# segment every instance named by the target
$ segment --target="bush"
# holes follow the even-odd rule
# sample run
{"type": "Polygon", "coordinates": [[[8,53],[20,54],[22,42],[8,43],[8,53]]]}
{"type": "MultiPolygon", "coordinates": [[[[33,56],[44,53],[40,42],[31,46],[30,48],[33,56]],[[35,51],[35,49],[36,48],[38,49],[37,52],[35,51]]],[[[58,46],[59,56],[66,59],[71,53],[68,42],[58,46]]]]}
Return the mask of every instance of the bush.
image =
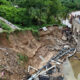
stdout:
{"type": "Polygon", "coordinates": [[[9,5],[7,6],[11,5],[9,1],[5,0],[0,0],[0,5],[9,5]]]}
{"type": "Polygon", "coordinates": [[[26,21],[25,13],[25,9],[24,8],[20,8],[10,7],[5,5],[1,5],[0,8],[0,16],[1,16],[15,24],[24,24],[25,19],[26,21]]]}

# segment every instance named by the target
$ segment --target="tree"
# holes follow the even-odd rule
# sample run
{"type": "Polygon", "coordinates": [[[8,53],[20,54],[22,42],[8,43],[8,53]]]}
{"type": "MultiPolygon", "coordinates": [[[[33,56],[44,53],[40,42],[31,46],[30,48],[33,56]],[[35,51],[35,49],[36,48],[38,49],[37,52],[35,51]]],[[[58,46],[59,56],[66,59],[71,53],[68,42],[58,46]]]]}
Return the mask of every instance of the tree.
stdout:
{"type": "Polygon", "coordinates": [[[51,20],[53,19],[49,19],[52,17],[50,16],[55,16],[56,17],[61,7],[61,4],[59,0],[26,0],[22,3],[18,5],[21,7],[27,8],[26,9],[27,13],[26,11],[27,21],[28,19],[27,23],[30,24],[35,24],[40,25],[52,22],[51,20]],[[24,4],[24,5],[23,6],[23,4],[24,4]]]}
{"type": "Polygon", "coordinates": [[[10,5],[10,2],[9,2],[5,0],[0,0],[0,5],[10,5]]]}

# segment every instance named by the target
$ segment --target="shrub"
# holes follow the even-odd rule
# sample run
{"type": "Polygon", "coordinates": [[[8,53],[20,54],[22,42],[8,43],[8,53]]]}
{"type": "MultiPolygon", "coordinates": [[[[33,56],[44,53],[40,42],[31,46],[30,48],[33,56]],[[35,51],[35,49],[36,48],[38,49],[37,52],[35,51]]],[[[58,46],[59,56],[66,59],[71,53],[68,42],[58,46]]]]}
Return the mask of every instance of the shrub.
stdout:
{"type": "Polygon", "coordinates": [[[8,5],[9,7],[10,3],[10,2],[6,0],[0,0],[0,5],[8,5]]]}
{"type": "Polygon", "coordinates": [[[24,8],[20,8],[10,7],[5,5],[1,5],[0,8],[0,16],[1,16],[10,21],[13,23],[17,24],[21,24],[24,23],[25,19],[26,21],[25,13],[25,9],[24,8]]]}

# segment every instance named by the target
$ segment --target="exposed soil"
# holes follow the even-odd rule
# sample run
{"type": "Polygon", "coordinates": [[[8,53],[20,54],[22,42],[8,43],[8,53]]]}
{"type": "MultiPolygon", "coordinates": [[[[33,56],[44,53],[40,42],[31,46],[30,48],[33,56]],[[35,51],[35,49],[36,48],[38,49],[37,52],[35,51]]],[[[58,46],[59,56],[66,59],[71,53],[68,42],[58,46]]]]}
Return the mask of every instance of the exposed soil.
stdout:
{"type": "MultiPolygon", "coordinates": [[[[22,80],[23,78],[27,73],[27,69],[29,65],[30,65],[38,69],[44,65],[54,54],[55,56],[58,50],[59,52],[60,48],[61,50],[63,46],[67,44],[71,46],[72,46],[69,42],[62,40],[62,34],[61,29],[60,29],[56,26],[54,27],[48,27],[48,30],[46,31],[40,31],[40,35],[39,40],[36,40],[34,36],[33,36],[31,31],[19,32],[14,32],[8,35],[5,33],[0,34],[0,67],[1,65],[0,70],[0,77],[4,79],[5,77],[6,79],[7,80],[22,80]],[[28,60],[27,62],[21,61],[19,59],[18,54],[22,54],[23,55],[28,56],[28,60]],[[44,57],[45,61],[42,61],[39,56],[40,56],[44,57]]],[[[35,71],[31,71],[32,74],[35,71]]]]}

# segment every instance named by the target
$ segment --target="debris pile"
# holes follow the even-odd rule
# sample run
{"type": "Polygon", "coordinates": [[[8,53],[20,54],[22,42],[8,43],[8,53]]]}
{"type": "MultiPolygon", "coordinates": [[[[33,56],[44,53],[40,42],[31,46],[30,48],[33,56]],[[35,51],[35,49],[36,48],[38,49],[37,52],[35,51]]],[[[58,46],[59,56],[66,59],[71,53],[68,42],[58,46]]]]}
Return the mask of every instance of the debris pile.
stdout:
{"type": "Polygon", "coordinates": [[[62,68],[62,64],[66,58],[66,57],[70,57],[73,56],[76,51],[75,47],[76,46],[71,43],[70,44],[70,40],[73,42],[74,40],[71,38],[72,36],[72,33],[70,29],[69,30],[65,30],[64,32],[62,31],[64,30],[60,31],[61,30],[57,27],[49,27],[47,31],[45,32],[41,31],[41,34],[40,41],[43,41],[44,42],[42,46],[38,51],[34,57],[36,58],[32,58],[32,60],[28,63],[32,63],[28,65],[32,65],[33,67],[30,72],[29,72],[32,76],[29,77],[24,80],[28,80],[26,79],[30,80],[34,80],[32,79],[37,80],[51,80],[50,78],[58,80],[56,79],[60,76],[62,78],[57,79],[60,80],[58,79],[63,80],[64,80],[64,79],[63,75],[61,71],[63,70],[61,70],[62,68]],[[64,37],[68,38],[66,39],[68,40],[63,40],[62,38],[63,34],[67,35],[64,37]],[[42,60],[41,62],[39,55],[44,56],[41,58],[42,60]],[[56,52],[60,51],[58,55],[56,52]],[[57,36],[55,33],[57,32],[57,36]],[[71,36],[71,37],[69,39],[69,36],[71,36]],[[64,33],[61,33],[59,32],[63,32],[64,33]],[[46,60],[47,55],[48,57],[46,60]],[[58,36],[58,31],[59,33],[59,34],[58,36]],[[32,69],[34,69],[34,71],[33,71],[32,69]],[[35,72],[36,69],[37,72],[35,72]],[[41,78],[38,77],[42,76],[41,77],[41,78]],[[55,29],[56,31],[54,31],[55,29]],[[66,34],[70,34],[68,35],[66,34]],[[33,63],[32,61],[33,59],[33,63]],[[71,48],[72,47],[74,48],[71,48]],[[64,56],[65,55],[67,56],[64,56]],[[51,57],[52,56],[54,57],[51,57]],[[37,65],[38,64],[40,65],[37,65]],[[53,77],[50,77],[51,76],[53,77]]]}
{"type": "MultiPolygon", "coordinates": [[[[61,76],[62,74],[59,66],[61,65],[62,62],[63,62],[64,60],[60,60],[64,56],[68,54],[68,57],[71,57],[69,56],[70,54],[69,53],[73,52],[74,53],[75,50],[76,49],[72,48],[68,50],[67,48],[63,48],[56,56],[54,56],[47,62],[48,63],[41,68],[34,74],[28,80],[33,80],[33,79],[35,80],[36,78],[40,78],[38,76],[42,76],[42,78],[38,80],[42,80],[45,79],[45,80],[51,80],[49,78],[50,75],[53,75],[54,78],[54,75],[58,75],[58,76],[61,76],[62,77],[61,80],[65,79],[61,76]],[[44,77],[43,75],[47,75],[48,77],[44,77]],[[61,61],[63,61],[61,62],[61,61]],[[45,70],[44,69],[45,69],[45,70]],[[43,71],[44,70],[44,71],[43,71]],[[57,72],[57,73],[56,73],[57,72]],[[60,73],[60,74],[59,73],[60,73]]],[[[72,55],[72,54],[71,54],[72,55]]],[[[26,80],[27,80],[27,79],[26,80]]]]}
{"type": "MultiPolygon", "coordinates": [[[[4,79],[3,75],[5,74],[6,75],[8,80],[22,80],[22,79],[26,80],[30,78],[31,76],[37,72],[38,72],[37,76],[37,80],[41,79],[42,80],[46,78],[50,80],[57,79],[63,80],[63,75],[61,71],[62,71],[62,64],[64,60],[65,62],[66,57],[70,57],[71,56],[75,54],[71,53],[72,52],[73,52],[76,47],[75,44],[73,44],[75,41],[71,39],[72,35],[69,39],[69,35],[67,36],[66,32],[70,32],[69,30],[65,31],[65,29],[61,28],[60,28],[57,26],[52,26],[48,27],[44,27],[42,30],[38,31],[40,32],[40,36],[38,40],[37,41],[33,35],[32,35],[31,31],[17,32],[15,30],[15,32],[8,35],[5,33],[0,34],[0,63],[1,67],[0,69],[1,79],[4,79]],[[21,55],[24,55],[28,57],[28,62],[24,62],[24,57],[21,55]],[[56,54],[63,49],[61,48],[66,48],[67,49],[67,53],[64,49],[63,53],[56,54]],[[63,40],[62,37],[65,36],[66,38],[66,40],[63,40]],[[20,59],[20,61],[18,54],[21,54],[20,59]],[[68,52],[71,54],[67,54],[68,52]],[[29,77],[28,75],[29,72],[29,77]],[[66,53],[64,53],[65,51],[66,53]],[[66,54],[66,56],[64,55],[66,54]],[[44,75],[41,75],[42,74],[44,75]]],[[[73,34],[68,33],[71,35],[73,34]]]]}

